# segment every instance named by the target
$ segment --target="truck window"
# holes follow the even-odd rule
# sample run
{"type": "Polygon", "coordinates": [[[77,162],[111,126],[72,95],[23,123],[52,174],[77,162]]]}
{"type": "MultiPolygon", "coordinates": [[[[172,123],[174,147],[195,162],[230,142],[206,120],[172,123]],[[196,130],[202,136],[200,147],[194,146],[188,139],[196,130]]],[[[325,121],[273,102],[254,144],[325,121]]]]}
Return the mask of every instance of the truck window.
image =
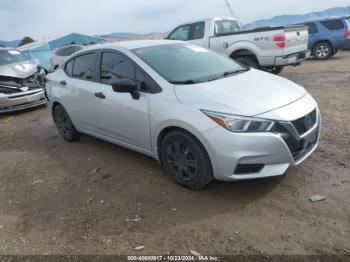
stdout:
{"type": "Polygon", "coordinates": [[[197,23],[193,25],[193,40],[200,39],[204,38],[205,30],[205,22],[199,22],[201,23],[197,23]]]}
{"type": "Polygon", "coordinates": [[[315,24],[313,23],[308,23],[306,24],[308,27],[309,34],[313,34],[318,33],[318,30],[315,24]]]}
{"type": "Polygon", "coordinates": [[[327,28],[329,30],[337,30],[344,29],[344,25],[341,20],[337,19],[335,20],[321,21],[321,24],[327,28]]]}
{"type": "Polygon", "coordinates": [[[168,38],[172,40],[180,40],[185,41],[189,40],[189,36],[191,27],[190,25],[185,25],[177,28],[170,34],[168,38]]]}
{"type": "Polygon", "coordinates": [[[240,30],[240,28],[238,22],[234,20],[221,20],[215,22],[215,35],[229,34],[232,33],[239,32],[240,30]]]}

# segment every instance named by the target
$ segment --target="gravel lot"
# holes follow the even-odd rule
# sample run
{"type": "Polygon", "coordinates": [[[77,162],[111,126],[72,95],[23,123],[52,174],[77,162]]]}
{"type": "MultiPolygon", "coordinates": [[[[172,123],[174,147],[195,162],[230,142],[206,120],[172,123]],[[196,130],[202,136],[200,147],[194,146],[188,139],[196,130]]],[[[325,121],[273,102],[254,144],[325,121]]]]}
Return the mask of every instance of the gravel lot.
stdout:
{"type": "Polygon", "coordinates": [[[67,143],[59,136],[47,109],[43,108],[0,117],[0,254],[189,254],[190,249],[205,254],[350,254],[350,56],[350,52],[340,52],[332,59],[326,62],[309,61],[298,67],[287,68],[282,75],[304,86],[318,101],[323,117],[322,140],[319,148],[304,164],[290,170],[284,177],[254,181],[225,183],[215,182],[202,191],[189,191],[174,184],[153,159],[85,135],[78,143],[67,143]],[[315,194],[327,196],[325,201],[313,203],[308,199],[315,194]],[[145,246],[140,252],[133,249],[138,246],[145,246]]]}

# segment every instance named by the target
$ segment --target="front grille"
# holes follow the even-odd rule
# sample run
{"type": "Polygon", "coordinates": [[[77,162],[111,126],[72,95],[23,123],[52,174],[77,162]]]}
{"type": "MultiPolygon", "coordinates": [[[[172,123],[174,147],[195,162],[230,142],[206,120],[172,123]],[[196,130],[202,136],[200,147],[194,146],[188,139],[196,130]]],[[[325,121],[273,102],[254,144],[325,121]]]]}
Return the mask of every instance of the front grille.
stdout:
{"type": "Polygon", "coordinates": [[[317,119],[317,113],[316,108],[314,111],[307,115],[294,121],[292,121],[292,123],[300,136],[304,134],[315,126],[317,119]]]}

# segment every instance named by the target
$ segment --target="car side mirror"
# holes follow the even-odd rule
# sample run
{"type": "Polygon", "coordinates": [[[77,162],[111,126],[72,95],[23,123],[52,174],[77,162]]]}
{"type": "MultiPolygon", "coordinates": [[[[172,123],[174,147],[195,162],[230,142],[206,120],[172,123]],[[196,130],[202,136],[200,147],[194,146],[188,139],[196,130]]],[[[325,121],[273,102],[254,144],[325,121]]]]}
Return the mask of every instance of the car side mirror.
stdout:
{"type": "Polygon", "coordinates": [[[140,97],[140,95],[137,89],[137,86],[135,82],[129,79],[123,78],[118,80],[117,80],[112,83],[112,87],[114,91],[114,92],[123,93],[130,93],[133,99],[138,100],[140,97]]]}

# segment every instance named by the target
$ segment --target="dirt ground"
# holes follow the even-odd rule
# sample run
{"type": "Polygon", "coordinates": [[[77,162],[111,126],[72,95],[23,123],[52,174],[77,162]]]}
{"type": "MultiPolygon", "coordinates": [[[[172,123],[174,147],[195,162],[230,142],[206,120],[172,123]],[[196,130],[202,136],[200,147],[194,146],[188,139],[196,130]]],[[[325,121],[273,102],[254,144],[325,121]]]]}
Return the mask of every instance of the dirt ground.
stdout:
{"type": "Polygon", "coordinates": [[[86,136],[76,143],[65,142],[59,135],[46,108],[0,117],[0,254],[188,254],[191,249],[203,254],[350,254],[350,52],[343,52],[326,62],[309,61],[298,67],[287,68],[282,75],[304,86],[318,101],[323,117],[322,139],[318,150],[305,162],[297,168],[290,169],[284,177],[233,183],[214,182],[202,191],[190,191],[174,184],[165,174],[155,160],[126,149],[86,136]],[[325,201],[313,203],[308,199],[315,194],[327,196],[325,201]],[[144,246],[144,250],[134,251],[136,246],[144,246]]]}

